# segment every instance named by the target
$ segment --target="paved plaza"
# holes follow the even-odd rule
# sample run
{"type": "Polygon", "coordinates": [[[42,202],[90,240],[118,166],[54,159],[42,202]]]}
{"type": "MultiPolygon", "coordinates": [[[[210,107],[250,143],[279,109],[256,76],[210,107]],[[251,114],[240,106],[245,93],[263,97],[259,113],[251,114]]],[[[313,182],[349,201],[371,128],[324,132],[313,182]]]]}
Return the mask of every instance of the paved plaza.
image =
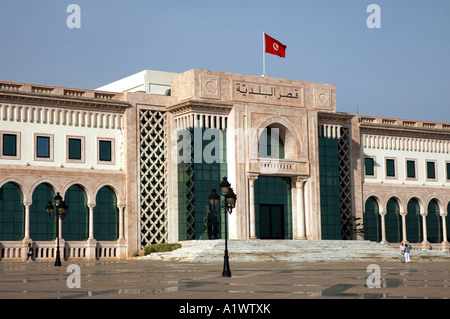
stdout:
{"type": "Polygon", "coordinates": [[[267,262],[231,263],[232,277],[222,277],[222,263],[191,263],[145,260],[129,260],[125,261],[63,261],[62,267],[55,267],[52,261],[40,261],[33,263],[0,261],[0,299],[179,299],[223,299],[227,300],[238,299],[378,299],[441,299],[450,297],[450,262],[419,262],[406,264],[399,262],[375,262],[267,262]]]}

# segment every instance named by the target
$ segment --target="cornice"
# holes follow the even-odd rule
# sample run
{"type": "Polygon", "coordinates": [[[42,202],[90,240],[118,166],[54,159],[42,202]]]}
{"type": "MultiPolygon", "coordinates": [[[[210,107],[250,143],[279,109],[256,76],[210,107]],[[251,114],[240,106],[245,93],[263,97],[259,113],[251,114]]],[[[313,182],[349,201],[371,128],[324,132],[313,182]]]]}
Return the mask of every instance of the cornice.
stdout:
{"type": "Polygon", "coordinates": [[[15,89],[9,89],[13,85],[5,86],[0,84],[0,103],[24,104],[23,105],[43,106],[65,108],[92,110],[94,109],[111,112],[123,113],[125,109],[132,106],[126,101],[112,100],[115,96],[120,94],[71,89],[49,87],[43,88],[39,91],[35,87],[28,85],[23,85],[17,84],[15,89]],[[58,92],[56,93],[48,93],[50,92],[58,92]],[[87,97],[82,95],[87,95],[87,97]]]}
{"type": "Polygon", "coordinates": [[[167,107],[167,111],[168,111],[176,115],[186,113],[195,112],[200,113],[213,114],[228,115],[233,107],[233,103],[219,102],[215,101],[199,100],[186,100],[174,105],[167,107]]]}

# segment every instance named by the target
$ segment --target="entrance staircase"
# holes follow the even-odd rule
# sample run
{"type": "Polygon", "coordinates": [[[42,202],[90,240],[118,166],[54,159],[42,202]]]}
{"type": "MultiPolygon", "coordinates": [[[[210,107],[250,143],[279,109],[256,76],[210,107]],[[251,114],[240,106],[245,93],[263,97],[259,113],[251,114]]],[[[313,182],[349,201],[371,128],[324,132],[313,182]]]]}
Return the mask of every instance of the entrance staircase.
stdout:
{"type": "MultiPolygon", "coordinates": [[[[277,261],[300,262],[365,261],[391,261],[400,262],[400,253],[397,247],[369,241],[320,240],[228,240],[229,262],[262,262],[277,261]]],[[[154,253],[140,258],[145,259],[187,262],[224,262],[224,240],[195,240],[193,241],[181,241],[182,247],[172,252],[154,253]]],[[[445,260],[450,261],[450,254],[442,251],[432,250],[422,250],[414,249],[411,253],[411,262],[430,260],[445,260]]]]}

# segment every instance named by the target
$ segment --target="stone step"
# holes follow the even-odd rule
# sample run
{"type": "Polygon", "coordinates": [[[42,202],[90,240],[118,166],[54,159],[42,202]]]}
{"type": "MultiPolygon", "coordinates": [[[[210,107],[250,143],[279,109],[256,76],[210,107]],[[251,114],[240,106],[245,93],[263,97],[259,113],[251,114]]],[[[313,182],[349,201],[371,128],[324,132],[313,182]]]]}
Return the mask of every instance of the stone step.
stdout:
{"type": "MultiPolygon", "coordinates": [[[[313,261],[400,261],[400,254],[397,247],[368,241],[310,240],[228,240],[228,247],[230,262],[275,261],[296,261],[300,262],[313,261]]],[[[225,245],[224,240],[197,240],[195,241],[181,241],[182,248],[166,253],[154,253],[140,258],[149,259],[194,262],[223,262],[225,245]]],[[[412,250],[411,257],[414,261],[427,260],[450,260],[450,254],[441,251],[427,250],[412,250]]]]}

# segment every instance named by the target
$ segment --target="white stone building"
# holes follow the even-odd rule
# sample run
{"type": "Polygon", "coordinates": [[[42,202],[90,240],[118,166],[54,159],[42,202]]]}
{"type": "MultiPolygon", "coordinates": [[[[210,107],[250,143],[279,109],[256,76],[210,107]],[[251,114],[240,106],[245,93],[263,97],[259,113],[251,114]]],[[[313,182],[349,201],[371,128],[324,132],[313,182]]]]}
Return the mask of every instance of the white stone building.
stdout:
{"type": "Polygon", "coordinates": [[[59,192],[69,207],[66,218],[59,222],[61,231],[59,235],[64,258],[126,258],[151,243],[223,238],[225,230],[224,213],[209,205],[209,196],[226,175],[237,197],[236,205],[229,219],[230,238],[262,240],[274,238],[299,240],[318,239],[358,240],[352,225],[354,218],[361,218],[366,229],[365,239],[383,242],[409,241],[427,248],[448,249],[448,213],[450,205],[450,123],[445,123],[364,116],[337,112],[335,85],[201,70],[192,70],[179,74],[146,70],[94,90],[89,90],[6,82],[0,82],[0,259],[25,259],[25,247],[32,242],[36,258],[55,258],[56,223],[47,216],[45,206],[59,192]]]}

